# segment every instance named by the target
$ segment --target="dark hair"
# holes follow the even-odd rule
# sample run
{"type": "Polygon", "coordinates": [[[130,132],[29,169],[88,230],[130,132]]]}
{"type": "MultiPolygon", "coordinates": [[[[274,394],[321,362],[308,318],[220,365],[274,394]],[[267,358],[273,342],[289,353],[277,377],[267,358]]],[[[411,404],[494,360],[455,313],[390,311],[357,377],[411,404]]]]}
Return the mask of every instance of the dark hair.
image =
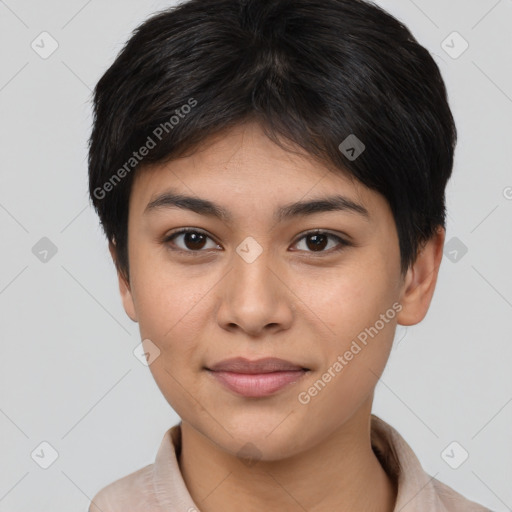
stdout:
{"type": "Polygon", "coordinates": [[[452,170],[457,135],[443,80],[434,59],[401,22],[374,4],[358,0],[191,0],[152,16],[138,27],[94,90],[94,117],[89,149],[89,193],[108,240],[116,245],[116,266],[129,281],[127,226],[130,191],[135,168],[176,158],[222,130],[250,120],[258,120],[269,138],[286,150],[285,142],[294,143],[327,166],[350,176],[383,195],[391,207],[399,236],[402,273],[415,261],[420,245],[433,236],[439,226],[445,226],[445,187],[452,170]],[[339,146],[352,133],[366,148],[356,159],[339,146]]]}

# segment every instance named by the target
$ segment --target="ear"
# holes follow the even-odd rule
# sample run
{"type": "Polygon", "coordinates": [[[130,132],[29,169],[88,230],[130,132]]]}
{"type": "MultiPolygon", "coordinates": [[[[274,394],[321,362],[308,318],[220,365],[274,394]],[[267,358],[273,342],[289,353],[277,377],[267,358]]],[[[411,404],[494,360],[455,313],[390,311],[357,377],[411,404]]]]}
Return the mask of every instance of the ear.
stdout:
{"type": "Polygon", "coordinates": [[[138,320],[135,307],[133,298],[129,283],[122,274],[119,269],[117,262],[117,253],[115,245],[111,242],[109,242],[109,250],[115,265],[117,272],[120,293],[124,309],[126,313],[132,321],[137,322],[138,320]]]}
{"type": "Polygon", "coordinates": [[[445,237],[445,229],[439,225],[436,233],[427,241],[422,246],[415,261],[408,270],[405,277],[401,295],[400,302],[402,309],[397,316],[397,322],[401,325],[414,325],[420,322],[425,317],[430,305],[433,295],[443,254],[443,249],[445,237]]]}

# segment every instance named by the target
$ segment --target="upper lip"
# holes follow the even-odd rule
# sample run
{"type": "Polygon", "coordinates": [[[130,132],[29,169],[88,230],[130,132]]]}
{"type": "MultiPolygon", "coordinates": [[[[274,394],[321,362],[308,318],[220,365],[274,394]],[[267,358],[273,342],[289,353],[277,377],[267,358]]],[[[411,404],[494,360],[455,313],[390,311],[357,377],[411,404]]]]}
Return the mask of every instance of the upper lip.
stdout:
{"type": "Polygon", "coordinates": [[[302,366],[282,359],[270,357],[256,360],[251,360],[241,357],[237,357],[221,361],[212,366],[206,368],[212,371],[223,371],[236,373],[255,374],[268,373],[282,371],[290,371],[309,370],[302,366]]]}

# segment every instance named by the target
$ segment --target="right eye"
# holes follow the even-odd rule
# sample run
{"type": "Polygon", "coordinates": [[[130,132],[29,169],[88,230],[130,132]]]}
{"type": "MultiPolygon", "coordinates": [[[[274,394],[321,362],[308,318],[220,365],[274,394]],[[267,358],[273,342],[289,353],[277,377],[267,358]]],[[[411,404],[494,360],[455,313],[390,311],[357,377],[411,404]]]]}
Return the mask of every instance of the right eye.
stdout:
{"type": "Polygon", "coordinates": [[[195,228],[186,228],[175,232],[165,237],[164,242],[165,243],[170,245],[171,250],[176,250],[185,253],[193,253],[204,252],[205,243],[208,239],[212,240],[214,248],[220,246],[214,242],[207,234],[195,228]],[[181,236],[181,240],[182,246],[178,245],[174,240],[179,240],[181,236]],[[178,246],[177,250],[171,246],[178,246]]]}

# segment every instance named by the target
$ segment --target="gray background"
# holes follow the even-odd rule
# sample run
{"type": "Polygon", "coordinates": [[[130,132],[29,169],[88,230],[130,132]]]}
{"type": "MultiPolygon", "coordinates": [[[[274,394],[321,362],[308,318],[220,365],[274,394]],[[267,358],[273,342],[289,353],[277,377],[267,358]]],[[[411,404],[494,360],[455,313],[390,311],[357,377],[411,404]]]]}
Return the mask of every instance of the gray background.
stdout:
{"type": "MultiPolygon", "coordinates": [[[[132,323],[122,309],[114,270],[98,221],[88,202],[86,152],[91,123],[89,93],[135,27],[151,13],[172,4],[168,1],[0,1],[0,139],[1,143],[0,232],[0,349],[0,512],[87,510],[90,498],[103,486],[153,461],[163,433],[179,420],[161,395],[149,371],[131,352],[140,342],[137,324],[132,323]],[[51,49],[51,40],[39,35],[46,30],[60,46],[45,60],[30,46],[34,40],[40,51],[51,49]],[[51,454],[44,441],[55,448],[59,457],[46,470],[39,467],[51,454]]],[[[510,375],[512,292],[511,260],[512,176],[511,126],[512,110],[511,36],[512,0],[386,0],[378,3],[404,22],[433,55],[445,78],[459,134],[454,174],[447,190],[449,215],[446,250],[433,303],[425,320],[418,326],[398,329],[396,343],[387,368],[377,388],[374,412],[396,427],[414,449],[426,471],[468,497],[498,511],[512,510],[511,461],[512,380],[510,375]],[[455,440],[470,454],[458,469],[452,469],[440,454],[455,440]],[[460,56],[464,41],[452,32],[457,31],[470,45],[460,56]]],[[[450,459],[457,461],[462,450],[457,447],[450,459]]]]}

